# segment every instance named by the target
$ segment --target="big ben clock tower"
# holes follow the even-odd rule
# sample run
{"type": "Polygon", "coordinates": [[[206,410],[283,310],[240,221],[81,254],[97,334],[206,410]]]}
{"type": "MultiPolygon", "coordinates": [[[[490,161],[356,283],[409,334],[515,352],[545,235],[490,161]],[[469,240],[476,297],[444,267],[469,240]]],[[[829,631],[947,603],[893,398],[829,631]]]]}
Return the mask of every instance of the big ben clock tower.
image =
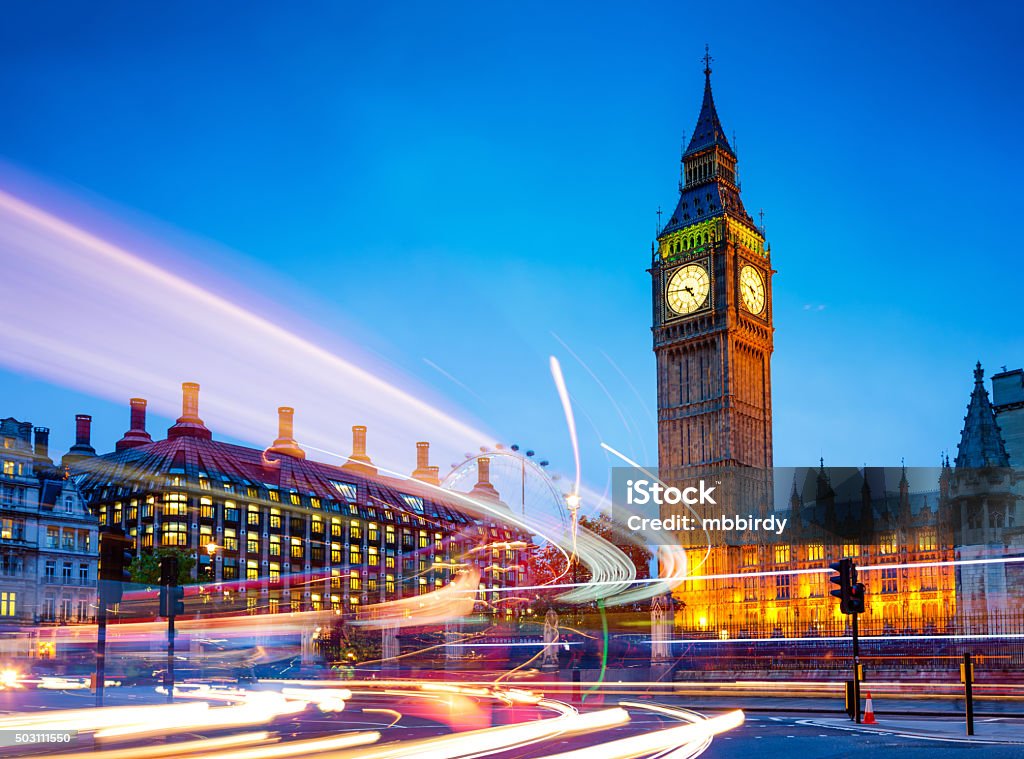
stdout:
{"type": "Polygon", "coordinates": [[[773,336],[770,254],[762,233],[745,210],[736,173],[737,158],[724,133],[712,98],[710,56],[705,55],[705,90],[695,131],[682,157],[683,173],[678,204],[657,239],[651,270],[653,289],[653,343],[657,365],[659,475],[667,484],[721,467],[765,474],[755,494],[762,501],[772,465],[772,428],[770,366],[773,336]]]}

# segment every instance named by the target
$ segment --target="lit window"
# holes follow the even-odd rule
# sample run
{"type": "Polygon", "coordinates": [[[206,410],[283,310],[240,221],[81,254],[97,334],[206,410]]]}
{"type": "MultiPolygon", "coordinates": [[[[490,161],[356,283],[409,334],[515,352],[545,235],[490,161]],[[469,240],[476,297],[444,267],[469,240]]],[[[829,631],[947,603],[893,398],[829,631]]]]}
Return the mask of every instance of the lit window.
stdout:
{"type": "Polygon", "coordinates": [[[898,584],[897,575],[897,570],[894,568],[887,568],[882,570],[882,593],[896,593],[898,584]]]}
{"type": "Polygon", "coordinates": [[[331,480],[330,481],[333,487],[349,502],[355,502],[357,499],[357,487],[353,484],[339,481],[331,480]]]}
{"type": "Polygon", "coordinates": [[[788,563],[790,560],[790,545],[776,545],[774,548],[775,563],[779,564],[784,563],[788,563]]]}
{"type": "MultiPolygon", "coordinates": [[[[187,506],[187,494],[178,492],[164,494],[164,501],[163,514],[177,516],[186,514],[187,506]]],[[[120,518],[115,512],[114,523],[116,524],[120,523],[120,518]]],[[[120,504],[114,504],[115,509],[120,510],[120,504]]]]}
{"type": "Polygon", "coordinates": [[[187,530],[187,524],[184,522],[165,522],[161,527],[161,546],[187,546],[188,539],[187,530]]]}
{"type": "Polygon", "coordinates": [[[843,545],[843,558],[850,558],[859,556],[860,552],[860,548],[858,544],[847,543],[843,545]]]}
{"type": "Polygon", "coordinates": [[[896,553],[896,536],[892,533],[883,534],[879,544],[879,553],[884,555],[896,553]]]}
{"type": "Polygon", "coordinates": [[[824,557],[824,548],[823,544],[812,544],[807,547],[807,561],[821,561],[824,557]]]}
{"type": "Polygon", "coordinates": [[[932,551],[936,550],[936,535],[934,531],[930,530],[926,530],[921,532],[918,538],[918,549],[921,551],[932,551]]]}
{"type": "Polygon", "coordinates": [[[782,600],[786,600],[790,598],[790,575],[780,575],[775,577],[776,585],[776,599],[782,600]]]}
{"type": "Polygon", "coordinates": [[[278,535],[270,535],[269,539],[270,543],[269,552],[271,556],[281,556],[281,537],[278,535]]]}
{"type": "Polygon", "coordinates": [[[421,497],[405,494],[399,494],[404,503],[415,512],[419,514],[424,514],[424,507],[423,500],[421,497]]]}
{"type": "Polygon", "coordinates": [[[12,591],[0,592],[0,616],[10,617],[16,615],[16,592],[12,591]]]}

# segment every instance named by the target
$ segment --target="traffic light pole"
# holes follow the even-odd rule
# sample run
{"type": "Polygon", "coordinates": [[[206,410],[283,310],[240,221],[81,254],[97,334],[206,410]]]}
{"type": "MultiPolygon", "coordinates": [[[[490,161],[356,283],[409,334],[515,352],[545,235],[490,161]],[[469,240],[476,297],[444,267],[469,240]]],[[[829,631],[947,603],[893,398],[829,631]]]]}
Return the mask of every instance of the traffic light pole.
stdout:
{"type": "Polygon", "coordinates": [[[96,660],[95,689],[96,707],[103,707],[105,677],[105,657],[107,618],[106,600],[101,582],[98,596],[96,660]]]}
{"type": "Polygon", "coordinates": [[[174,677],[175,630],[174,625],[174,615],[167,616],[168,626],[167,663],[165,672],[164,685],[167,691],[167,703],[173,703],[174,677]]]}
{"type": "Polygon", "coordinates": [[[854,718],[857,724],[861,723],[860,692],[860,667],[859,646],[858,613],[852,613],[852,641],[853,663],[853,691],[854,701],[853,705],[854,713],[854,718]]]}

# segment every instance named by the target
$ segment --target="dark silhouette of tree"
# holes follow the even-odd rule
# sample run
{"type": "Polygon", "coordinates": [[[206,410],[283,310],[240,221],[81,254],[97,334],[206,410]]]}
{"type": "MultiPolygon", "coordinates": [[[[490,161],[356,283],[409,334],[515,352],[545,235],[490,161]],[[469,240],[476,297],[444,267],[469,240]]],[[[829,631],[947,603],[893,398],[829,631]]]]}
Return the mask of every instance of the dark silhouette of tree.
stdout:
{"type": "Polygon", "coordinates": [[[142,553],[133,560],[129,568],[132,583],[152,585],[159,583],[161,578],[160,559],[166,556],[176,556],[178,560],[178,583],[184,585],[196,582],[191,578],[191,572],[196,563],[196,559],[191,552],[175,547],[158,547],[155,551],[142,553]]]}

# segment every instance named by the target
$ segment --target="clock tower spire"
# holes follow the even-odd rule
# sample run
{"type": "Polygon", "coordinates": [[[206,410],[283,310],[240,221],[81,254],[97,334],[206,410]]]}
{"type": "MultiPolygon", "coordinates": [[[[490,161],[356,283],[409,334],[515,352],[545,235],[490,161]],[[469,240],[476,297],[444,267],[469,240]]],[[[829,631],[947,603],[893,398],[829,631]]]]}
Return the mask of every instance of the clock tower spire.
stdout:
{"type": "Polygon", "coordinates": [[[704,62],[705,85],[702,104],[692,136],[682,156],[683,180],[674,212],[658,235],[651,267],[653,300],[653,344],[657,364],[659,477],[669,483],[706,471],[707,467],[754,468],[767,472],[773,465],[770,372],[773,337],[770,254],[762,233],[743,206],[736,172],[737,158],[719,118],[711,90],[711,56],[706,48],[704,62]]]}

